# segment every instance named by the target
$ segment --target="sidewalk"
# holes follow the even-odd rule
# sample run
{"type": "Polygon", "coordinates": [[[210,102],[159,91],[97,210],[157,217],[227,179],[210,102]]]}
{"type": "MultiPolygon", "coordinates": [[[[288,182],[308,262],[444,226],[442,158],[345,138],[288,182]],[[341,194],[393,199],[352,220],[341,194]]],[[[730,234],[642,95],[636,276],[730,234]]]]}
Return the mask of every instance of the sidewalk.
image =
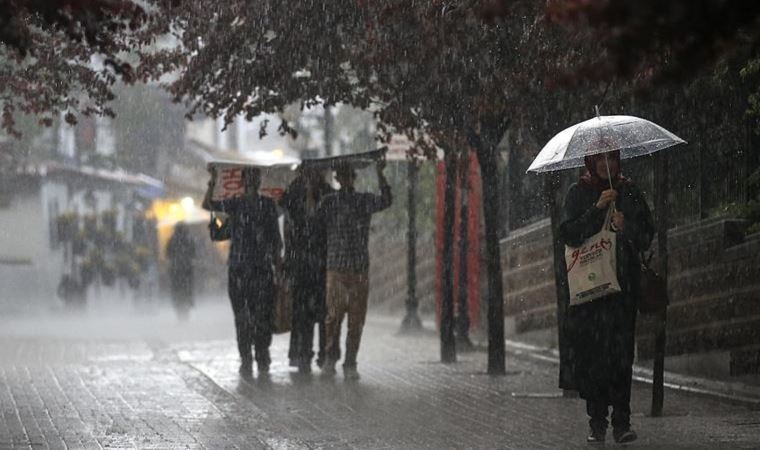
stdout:
{"type": "MultiPolygon", "coordinates": [[[[562,398],[556,387],[556,367],[550,362],[511,352],[508,356],[506,377],[485,376],[485,353],[460,354],[458,363],[444,366],[438,362],[439,344],[435,332],[413,337],[398,337],[396,321],[371,318],[366,328],[358,365],[363,378],[357,383],[345,383],[340,372],[335,379],[322,378],[316,368],[313,377],[300,376],[287,367],[287,335],[275,337],[271,377],[244,381],[237,376],[237,359],[229,313],[223,308],[213,313],[200,311],[186,328],[149,324],[147,332],[119,333],[117,339],[103,339],[116,327],[102,321],[96,334],[53,332],[41,337],[17,333],[0,322],[0,448],[260,448],[361,449],[516,448],[585,448],[586,420],[582,401],[562,398]]],[[[760,412],[732,402],[667,390],[664,418],[648,418],[649,388],[636,382],[633,395],[634,424],[641,438],[629,448],[760,448],[760,412]]]]}
{"type": "MultiPolygon", "coordinates": [[[[746,406],[752,409],[760,409],[760,387],[738,382],[731,382],[688,375],[672,372],[666,370],[664,374],[664,385],[668,390],[677,391],[723,400],[746,406]]],[[[507,352],[519,356],[523,356],[553,364],[559,366],[559,354],[557,349],[550,348],[519,341],[507,339],[506,344],[507,352]]],[[[637,365],[633,365],[633,381],[649,385],[653,384],[653,372],[651,368],[637,365]]]]}

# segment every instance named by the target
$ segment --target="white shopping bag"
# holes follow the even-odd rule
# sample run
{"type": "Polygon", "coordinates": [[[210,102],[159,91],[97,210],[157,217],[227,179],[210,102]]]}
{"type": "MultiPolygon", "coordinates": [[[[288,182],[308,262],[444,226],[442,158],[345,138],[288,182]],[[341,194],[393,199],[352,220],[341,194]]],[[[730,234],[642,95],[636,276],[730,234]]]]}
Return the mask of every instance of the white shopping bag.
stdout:
{"type": "Polygon", "coordinates": [[[601,231],[585,241],[580,247],[565,246],[565,253],[570,299],[570,305],[578,305],[612,294],[622,292],[617,277],[616,250],[616,233],[611,230],[610,223],[613,208],[609,208],[601,231]]]}

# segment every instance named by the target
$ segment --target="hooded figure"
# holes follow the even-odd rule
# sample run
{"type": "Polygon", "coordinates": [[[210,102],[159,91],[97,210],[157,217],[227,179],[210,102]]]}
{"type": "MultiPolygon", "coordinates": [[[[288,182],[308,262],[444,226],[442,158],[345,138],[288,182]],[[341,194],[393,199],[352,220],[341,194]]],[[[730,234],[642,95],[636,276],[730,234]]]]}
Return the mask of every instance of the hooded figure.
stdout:
{"type": "Polygon", "coordinates": [[[640,266],[639,254],[649,248],[655,230],[651,213],[645,198],[639,189],[621,173],[619,151],[585,157],[587,172],[569,190],[565,199],[559,233],[564,244],[575,248],[602,229],[608,207],[615,207],[611,227],[616,231],[617,247],[617,275],[622,292],[570,307],[567,314],[565,329],[570,376],[574,386],[560,386],[575,389],[586,402],[591,430],[588,442],[603,442],[606,436],[608,409],[612,406],[613,435],[616,442],[629,442],[636,439],[636,434],[630,429],[630,401],[640,266]]]}
{"type": "Polygon", "coordinates": [[[323,197],[334,191],[323,179],[319,170],[301,167],[297,176],[289,186],[280,201],[280,206],[286,211],[285,234],[285,265],[293,295],[293,310],[289,357],[292,365],[298,367],[300,372],[307,373],[311,371],[311,361],[314,355],[313,348],[314,325],[319,323],[319,350],[317,365],[321,368],[325,357],[325,337],[324,320],[325,310],[326,238],[324,226],[317,218],[317,207],[323,197]]]}

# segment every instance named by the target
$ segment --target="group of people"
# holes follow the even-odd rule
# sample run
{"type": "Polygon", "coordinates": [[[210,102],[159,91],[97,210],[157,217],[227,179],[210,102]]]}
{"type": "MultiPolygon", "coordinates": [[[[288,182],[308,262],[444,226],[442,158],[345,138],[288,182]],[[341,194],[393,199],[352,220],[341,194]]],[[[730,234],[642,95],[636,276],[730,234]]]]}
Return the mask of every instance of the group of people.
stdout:
{"type": "MultiPolygon", "coordinates": [[[[203,205],[208,210],[226,213],[231,241],[229,257],[229,294],[234,314],[242,376],[252,376],[253,348],[259,373],[267,374],[271,360],[269,350],[272,339],[272,313],[276,277],[290,281],[293,309],[289,359],[303,373],[311,373],[315,325],[319,325],[319,346],[317,364],[325,375],[334,376],[341,353],[339,340],[343,318],[347,316],[348,327],[343,368],[346,379],[358,379],[357,356],[367,309],[369,256],[368,238],[371,215],[390,206],[392,200],[390,188],[383,174],[384,161],[377,161],[380,195],[354,191],[355,171],[347,165],[337,167],[334,174],[341,188],[335,191],[317,170],[302,168],[279,201],[279,208],[286,213],[284,258],[278,223],[278,207],[274,200],[259,194],[262,173],[256,168],[244,169],[244,196],[218,201],[211,200],[216,180],[213,170],[203,205]]],[[[640,269],[640,254],[649,248],[655,231],[652,215],[642,192],[632,181],[622,175],[619,151],[585,157],[586,171],[567,193],[559,233],[560,239],[569,247],[577,247],[602,229],[610,207],[614,210],[609,219],[617,235],[617,276],[622,292],[569,308],[565,322],[569,372],[561,377],[561,388],[576,390],[585,401],[590,426],[589,443],[601,443],[605,440],[610,406],[614,440],[621,443],[633,441],[637,437],[630,424],[630,403],[640,269]]],[[[169,252],[177,253],[185,233],[179,233],[176,244],[170,243],[169,252]]],[[[178,259],[191,259],[191,255],[182,254],[178,259]]],[[[176,270],[187,270],[181,263],[176,270]]]]}
{"type": "Polygon", "coordinates": [[[269,349],[272,341],[273,311],[276,286],[289,283],[292,305],[292,321],[289,357],[291,366],[297,366],[300,373],[310,373],[314,352],[314,328],[319,325],[319,350],[317,362],[324,375],[333,376],[336,372],[336,365],[341,356],[340,337],[343,318],[347,315],[348,329],[343,367],[345,379],[358,380],[357,357],[367,310],[369,257],[368,244],[370,220],[373,214],[390,206],[392,199],[390,187],[383,173],[385,162],[379,159],[376,163],[380,194],[355,192],[354,183],[357,175],[352,165],[344,164],[335,167],[335,177],[341,188],[334,190],[324,179],[320,170],[302,166],[278,202],[259,193],[262,171],[253,167],[243,169],[244,195],[222,200],[213,200],[212,196],[216,182],[216,172],[212,170],[203,206],[207,210],[224,213],[231,243],[228,261],[228,291],[234,315],[241,376],[252,376],[254,356],[259,374],[267,374],[271,361],[269,349]],[[284,251],[278,223],[279,210],[285,214],[284,251]]]}

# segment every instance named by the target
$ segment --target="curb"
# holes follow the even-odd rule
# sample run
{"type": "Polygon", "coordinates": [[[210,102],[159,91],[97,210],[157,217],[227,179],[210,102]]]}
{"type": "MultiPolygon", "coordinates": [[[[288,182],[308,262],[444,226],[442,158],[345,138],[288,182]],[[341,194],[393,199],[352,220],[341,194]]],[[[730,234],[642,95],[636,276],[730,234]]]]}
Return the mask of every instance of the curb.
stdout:
{"type": "MultiPolygon", "coordinates": [[[[664,376],[664,387],[675,391],[722,400],[760,410],[760,388],[739,383],[733,383],[679,374],[665,371],[664,376]]],[[[523,356],[555,365],[559,365],[559,355],[558,350],[509,339],[505,339],[506,351],[517,356],[523,356]]],[[[633,380],[639,383],[653,385],[652,370],[638,365],[633,365],[633,380]]],[[[400,324],[400,318],[385,316],[374,316],[372,320],[386,325],[393,324],[400,324]]],[[[423,326],[428,330],[436,330],[434,321],[423,319],[423,326]]]]}
{"type": "MultiPolygon", "coordinates": [[[[715,398],[733,403],[744,405],[756,409],[760,409],[760,388],[737,383],[732,383],[678,374],[665,371],[664,376],[664,387],[673,390],[701,396],[715,398]]],[[[522,355],[559,366],[559,355],[558,350],[507,339],[505,340],[507,351],[515,355],[522,355]]],[[[652,370],[638,365],[633,365],[633,380],[643,384],[653,385],[652,370]]]]}

